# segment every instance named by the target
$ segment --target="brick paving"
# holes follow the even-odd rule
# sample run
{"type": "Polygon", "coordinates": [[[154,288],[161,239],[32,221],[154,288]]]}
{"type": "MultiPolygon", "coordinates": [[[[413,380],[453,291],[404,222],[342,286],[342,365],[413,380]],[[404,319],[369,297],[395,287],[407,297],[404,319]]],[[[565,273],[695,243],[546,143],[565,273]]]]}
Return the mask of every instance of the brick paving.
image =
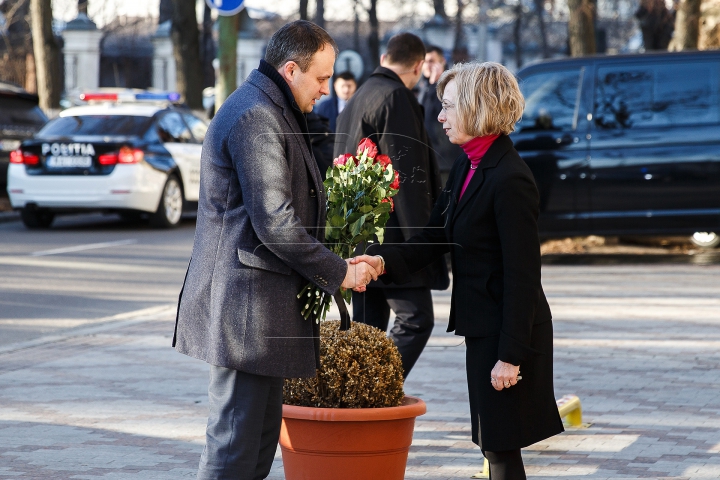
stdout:
{"type": "MultiPolygon", "coordinates": [[[[523,450],[529,478],[597,479],[720,479],[720,267],[687,265],[649,266],[576,267],[545,266],[544,284],[555,318],[556,395],[579,394],[588,428],[570,428],[563,434],[523,450]]],[[[207,408],[207,365],[177,354],[169,346],[172,330],[172,307],[79,329],[66,334],[0,347],[0,479],[193,479],[203,443],[207,408]]],[[[465,480],[482,468],[481,453],[470,441],[462,339],[445,333],[449,295],[441,292],[435,296],[438,325],[428,347],[406,383],[406,393],[424,398],[429,412],[418,420],[405,478],[465,480]]],[[[279,450],[269,479],[284,479],[279,450]]]]}

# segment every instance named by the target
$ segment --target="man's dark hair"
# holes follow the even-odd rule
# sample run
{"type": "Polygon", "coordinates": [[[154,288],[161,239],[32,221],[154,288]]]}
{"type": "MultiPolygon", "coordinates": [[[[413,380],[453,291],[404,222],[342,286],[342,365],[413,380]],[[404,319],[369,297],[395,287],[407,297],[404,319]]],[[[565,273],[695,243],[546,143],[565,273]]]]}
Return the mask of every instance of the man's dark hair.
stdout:
{"type": "Polygon", "coordinates": [[[353,81],[357,84],[357,81],[353,73],[349,71],[345,71],[335,75],[335,79],[341,79],[347,81],[353,81]]]}
{"type": "Polygon", "coordinates": [[[426,54],[429,53],[436,53],[442,58],[444,58],[444,53],[443,49],[435,45],[427,45],[426,48],[426,54]]]}
{"type": "Polygon", "coordinates": [[[302,72],[306,72],[310,66],[314,54],[329,45],[333,48],[336,57],[338,53],[338,48],[334,40],[325,30],[311,22],[303,20],[299,20],[289,23],[280,28],[271,38],[266,49],[265,61],[277,69],[289,61],[294,61],[300,68],[302,72]]]}
{"type": "Polygon", "coordinates": [[[393,64],[410,67],[419,61],[424,59],[425,55],[425,46],[422,40],[414,34],[405,32],[392,36],[388,42],[386,54],[388,63],[393,64]]]}

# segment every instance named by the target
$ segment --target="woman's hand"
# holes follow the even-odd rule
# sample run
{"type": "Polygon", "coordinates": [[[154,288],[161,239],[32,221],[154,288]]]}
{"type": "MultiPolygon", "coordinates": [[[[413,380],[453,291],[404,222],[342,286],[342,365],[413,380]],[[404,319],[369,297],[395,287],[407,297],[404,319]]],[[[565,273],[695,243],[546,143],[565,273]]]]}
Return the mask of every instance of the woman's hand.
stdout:
{"type": "Polygon", "coordinates": [[[497,391],[501,391],[504,388],[509,388],[517,384],[519,371],[519,367],[499,360],[491,371],[491,384],[497,391]]]}

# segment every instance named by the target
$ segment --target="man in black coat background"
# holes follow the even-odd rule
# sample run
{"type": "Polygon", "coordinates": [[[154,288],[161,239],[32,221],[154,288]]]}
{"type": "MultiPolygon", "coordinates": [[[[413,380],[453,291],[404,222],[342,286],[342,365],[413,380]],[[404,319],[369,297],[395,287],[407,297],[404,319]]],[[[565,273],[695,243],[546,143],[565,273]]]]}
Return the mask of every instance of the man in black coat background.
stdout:
{"type": "MultiPolygon", "coordinates": [[[[390,156],[394,167],[400,174],[401,185],[398,195],[394,197],[394,209],[387,224],[384,239],[385,244],[401,243],[420,231],[426,224],[442,187],[439,169],[425,129],[423,111],[411,90],[419,81],[425,56],[425,46],[420,38],[410,33],[402,33],[394,36],[388,41],[387,51],[381,58],[381,65],[357,91],[338,118],[334,156],[354,152],[359,141],[366,137],[377,143],[379,153],[390,156]]],[[[438,261],[415,275],[410,283],[401,286],[372,282],[365,293],[353,293],[353,320],[387,330],[391,310],[395,312],[396,318],[389,336],[399,348],[406,378],[418,358],[432,333],[434,318],[431,289],[446,289],[449,284],[447,265],[442,261],[438,261]]]]}
{"type": "Polygon", "coordinates": [[[419,95],[418,100],[424,111],[424,121],[430,142],[434,150],[443,179],[443,185],[458,155],[464,153],[460,147],[451,143],[445,134],[442,123],[437,120],[442,108],[441,102],[437,95],[436,88],[437,82],[442,74],[446,70],[447,64],[443,50],[439,47],[429,44],[426,48],[425,61],[422,68],[422,77],[419,84],[419,95]]]}

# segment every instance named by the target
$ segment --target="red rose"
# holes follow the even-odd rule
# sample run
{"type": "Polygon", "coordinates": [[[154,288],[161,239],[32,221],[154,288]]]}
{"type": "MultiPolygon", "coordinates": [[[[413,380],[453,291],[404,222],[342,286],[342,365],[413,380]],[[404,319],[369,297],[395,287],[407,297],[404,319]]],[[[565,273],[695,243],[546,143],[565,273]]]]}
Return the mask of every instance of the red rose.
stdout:
{"type": "Polygon", "coordinates": [[[392,198],[385,198],[381,200],[381,203],[390,203],[391,208],[390,212],[393,212],[394,210],[394,203],[392,198]]]}
{"type": "Polygon", "coordinates": [[[373,163],[380,163],[382,166],[384,171],[387,167],[387,166],[391,164],[391,160],[387,155],[383,154],[380,154],[375,157],[375,162],[373,163]]]}
{"type": "Polygon", "coordinates": [[[342,166],[346,164],[348,160],[353,158],[354,157],[350,154],[343,154],[333,160],[333,165],[336,166],[342,166]]]}
{"type": "Polygon", "coordinates": [[[363,138],[358,145],[357,155],[360,156],[365,150],[367,157],[371,158],[375,158],[378,152],[376,144],[367,138],[363,138]]]}
{"type": "Polygon", "coordinates": [[[399,189],[400,187],[400,182],[399,175],[398,171],[394,171],[394,179],[392,183],[390,184],[390,188],[395,189],[399,189]]]}

